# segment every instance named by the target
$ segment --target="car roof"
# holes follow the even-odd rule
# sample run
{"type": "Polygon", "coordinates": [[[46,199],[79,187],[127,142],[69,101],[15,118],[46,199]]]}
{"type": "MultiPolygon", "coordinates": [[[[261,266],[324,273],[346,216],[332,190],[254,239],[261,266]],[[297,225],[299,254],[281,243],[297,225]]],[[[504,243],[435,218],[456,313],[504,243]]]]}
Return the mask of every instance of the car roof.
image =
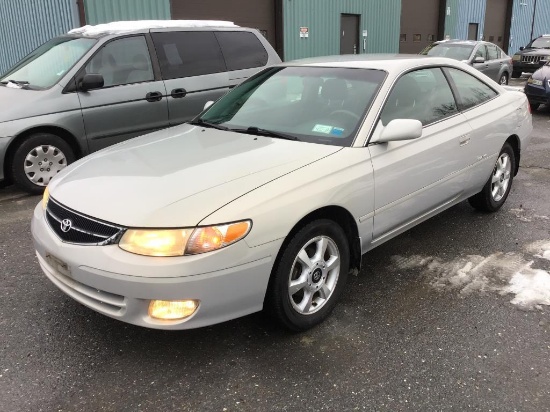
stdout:
{"type": "Polygon", "coordinates": [[[332,67],[373,69],[388,71],[401,71],[416,67],[437,65],[458,66],[458,61],[443,57],[436,57],[420,55],[396,54],[360,54],[358,55],[341,55],[310,58],[292,61],[280,64],[279,66],[298,66],[321,67],[332,67]]]}
{"type": "Polygon", "coordinates": [[[212,28],[239,28],[233,22],[212,20],[142,20],[138,21],[120,21],[94,25],[88,25],[68,31],[68,35],[77,35],[89,37],[101,37],[109,35],[113,35],[139,33],[147,32],[152,29],[164,29],[203,28],[207,27],[212,28]]]}

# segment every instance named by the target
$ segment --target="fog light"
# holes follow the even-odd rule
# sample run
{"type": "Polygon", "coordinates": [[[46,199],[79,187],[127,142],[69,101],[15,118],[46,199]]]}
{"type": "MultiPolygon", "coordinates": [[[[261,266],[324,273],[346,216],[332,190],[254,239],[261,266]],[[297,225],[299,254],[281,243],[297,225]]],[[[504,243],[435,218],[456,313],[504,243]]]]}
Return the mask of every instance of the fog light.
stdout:
{"type": "Polygon", "coordinates": [[[188,317],[195,313],[199,305],[199,301],[193,300],[172,301],[156,300],[151,300],[149,307],[149,316],[152,318],[162,320],[180,320],[188,317]]]}

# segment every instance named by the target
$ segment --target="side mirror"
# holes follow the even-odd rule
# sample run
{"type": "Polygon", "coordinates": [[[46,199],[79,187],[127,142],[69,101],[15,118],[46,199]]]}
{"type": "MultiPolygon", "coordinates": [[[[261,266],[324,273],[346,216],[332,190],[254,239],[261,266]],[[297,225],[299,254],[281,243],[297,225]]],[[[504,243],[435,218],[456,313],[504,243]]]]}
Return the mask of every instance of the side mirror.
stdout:
{"type": "Polygon", "coordinates": [[[394,119],[385,126],[380,136],[376,141],[378,143],[382,143],[394,141],[410,140],[422,137],[422,124],[419,120],[411,119],[394,119]]]}
{"type": "Polygon", "coordinates": [[[522,51],[526,48],[522,46],[522,47],[519,48],[520,51],[522,51]]]}
{"type": "Polygon", "coordinates": [[[211,107],[214,103],[214,101],[208,101],[204,106],[203,110],[206,110],[211,107]]]}
{"type": "Polygon", "coordinates": [[[79,86],[79,90],[83,91],[87,91],[89,90],[102,88],[104,85],[104,77],[100,74],[85,74],[80,82],[79,86]]]}
{"type": "Polygon", "coordinates": [[[476,56],[474,59],[473,63],[476,64],[478,64],[485,63],[485,59],[484,58],[480,56],[476,56]]]}

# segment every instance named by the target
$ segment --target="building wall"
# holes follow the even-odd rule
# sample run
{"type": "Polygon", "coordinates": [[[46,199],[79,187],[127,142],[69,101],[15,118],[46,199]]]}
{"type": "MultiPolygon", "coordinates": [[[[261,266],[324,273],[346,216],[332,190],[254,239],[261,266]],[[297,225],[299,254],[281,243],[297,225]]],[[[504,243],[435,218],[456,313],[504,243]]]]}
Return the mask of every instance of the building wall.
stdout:
{"type": "Polygon", "coordinates": [[[284,48],[284,60],[290,60],[308,57],[327,55],[337,55],[340,51],[340,32],[341,14],[355,14],[360,15],[360,35],[366,30],[366,38],[361,37],[360,48],[362,53],[397,53],[399,49],[400,17],[401,13],[401,0],[283,0],[284,48]],[[300,27],[309,27],[309,38],[300,38],[300,27]]]}
{"type": "Polygon", "coordinates": [[[468,27],[470,23],[478,23],[478,38],[475,40],[482,40],[484,33],[484,26],[486,6],[486,0],[460,0],[459,5],[459,12],[456,30],[455,32],[458,39],[468,39],[468,27]]]}
{"type": "Polygon", "coordinates": [[[122,20],[162,20],[171,18],[170,9],[170,0],[84,0],[84,4],[86,23],[92,25],[122,20]]]}
{"type": "Polygon", "coordinates": [[[487,11],[485,15],[484,36],[485,40],[498,45],[499,47],[504,48],[507,43],[507,39],[505,37],[506,33],[508,4],[511,3],[507,0],[487,0],[487,5],[486,7],[487,11]]]}
{"type": "Polygon", "coordinates": [[[0,0],[0,73],[4,73],[17,62],[45,42],[74,28],[79,26],[78,9],[74,0],[0,0]]]}
{"type": "Polygon", "coordinates": [[[550,34],[550,0],[538,0],[536,10],[534,24],[533,37],[537,37],[543,34],[550,34]]]}
{"type": "Polygon", "coordinates": [[[458,27],[458,23],[460,12],[460,0],[447,0],[445,8],[445,16],[444,39],[457,39],[458,37],[457,33],[458,27]]]}
{"type": "Polygon", "coordinates": [[[196,19],[227,20],[241,26],[259,29],[265,35],[272,45],[276,46],[275,17],[275,0],[233,0],[229,1],[211,0],[171,0],[172,17],[175,19],[196,19]]]}
{"type": "Polygon", "coordinates": [[[510,44],[508,54],[512,55],[518,51],[520,47],[525,46],[533,39],[543,34],[550,34],[550,0],[537,0],[535,9],[535,0],[514,0],[513,5],[512,17],[510,35],[510,44]]]}

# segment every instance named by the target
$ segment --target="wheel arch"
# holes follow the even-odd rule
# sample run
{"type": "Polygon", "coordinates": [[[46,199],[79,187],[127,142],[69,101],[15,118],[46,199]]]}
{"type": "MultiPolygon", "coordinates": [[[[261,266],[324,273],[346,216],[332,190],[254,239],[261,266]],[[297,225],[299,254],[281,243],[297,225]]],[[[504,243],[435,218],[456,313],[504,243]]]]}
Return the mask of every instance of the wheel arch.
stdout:
{"type": "Polygon", "coordinates": [[[359,271],[361,267],[361,240],[359,236],[358,228],[355,220],[350,212],[342,206],[325,206],[309,213],[298,221],[287,235],[280,248],[276,258],[274,267],[276,266],[284,250],[295,234],[302,228],[314,220],[325,219],[332,220],[342,228],[348,240],[350,251],[350,270],[355,270],[359,271]]]}
{"type": "Polygon", "coordinates": [[[48,133],[59,136],[61,138],[72,148],[76,158],[77,159],[83,156],[83,149],[79,144],[76,137],[72,133],[65,129],[57,126],[38,126],[26,130],[17,135],[9,144],[5,153],[4,170],[4,176],[11,181],[12,180],[11,171],[11,164],[12,158],[20,143],[24,141],[28,137],[34,134],[41,133],[48,133]]]}
{"type": "Polygon", "coordinates": [[[515,165],[514,176],[516,176],[519,170],[519,165],[521,157],[521,145],[519,137],[516,135],[512,135],[505,141],[511,145],[514,152],[515,161],[515,165]]]}

